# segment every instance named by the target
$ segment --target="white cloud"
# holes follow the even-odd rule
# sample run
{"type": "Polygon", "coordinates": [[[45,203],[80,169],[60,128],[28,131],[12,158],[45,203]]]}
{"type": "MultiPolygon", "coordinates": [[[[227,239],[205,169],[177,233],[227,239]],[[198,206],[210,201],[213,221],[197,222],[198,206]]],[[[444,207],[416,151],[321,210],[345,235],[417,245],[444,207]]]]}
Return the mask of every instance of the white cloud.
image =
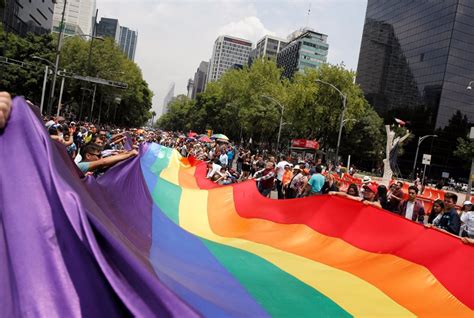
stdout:
{"type": "Polygon", "coordinates": [[[317,30],[329,35],[329,61],[337,64],[343,59],[349,67],[356,68],[366,0],[312,0],[311,13],[308,23],[306,23],[308,0],[286,1],[282,0],[262,1],[232,0],[97,0],[99,15],[119,19],[119,24],[138,30],[138,42],[135,61],[141,68],[145,79],[154,93],[153,108],[160,114],[163,100],[171,83],[176,82],[176,94],[185,93],[188,79],[193,77],[196,70],[202,60],[209,60],[215,39],[221,34],[233,35],[256,42],[266,34],[272,34],[283,38],[296,29],[308,24],[317,30]]]}
{"type": "Polygon", "coordinates": [[[266,29],[262,22],[255,16],[246,17],[236,22],[231,22],[223,26],[219,30],[219,35],[231,35],[252,41],[254,44],[261,38],[266,35],[276,35],[271,30],[266,29]]]}

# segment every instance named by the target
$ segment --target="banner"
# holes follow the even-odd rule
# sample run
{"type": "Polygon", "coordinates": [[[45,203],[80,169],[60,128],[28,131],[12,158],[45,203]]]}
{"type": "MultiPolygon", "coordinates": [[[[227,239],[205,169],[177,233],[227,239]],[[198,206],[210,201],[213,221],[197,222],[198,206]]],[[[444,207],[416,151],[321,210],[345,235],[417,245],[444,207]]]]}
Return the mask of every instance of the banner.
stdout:
{"type": "Polygon", "coordinates": [[[315,150],[319,149],[319,143],[315,140],[297,139],[292,139],[291,143],[292,147],[305,148],[311,149],[315,149],[315,150]]]}

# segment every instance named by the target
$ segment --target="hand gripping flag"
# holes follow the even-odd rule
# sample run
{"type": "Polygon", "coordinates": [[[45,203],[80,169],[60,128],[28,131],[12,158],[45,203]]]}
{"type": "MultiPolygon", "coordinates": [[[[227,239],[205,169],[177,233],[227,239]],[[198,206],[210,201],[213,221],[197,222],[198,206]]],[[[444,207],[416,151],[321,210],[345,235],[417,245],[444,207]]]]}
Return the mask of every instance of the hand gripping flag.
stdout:
{"type": "Polygon", "coordinates": [[[115,166],[98,179],[78,177],[76,169],[53,143],[40,123],[20,98],[16,99],[10,121],[0,136],[0,160],[2,172],[0,182],[0,316],[81,317],[164,317],[168,316],[183,317],[351,317],[472,317],[474,313],[473,273],[474,248],[449,235],[427,228],[385,211],[343,198],[326,196],[289,200],[273,200],[261,197],[252,181],[221,187],[205,179],[205,164],[181,157],[176,151],[156,144],[142,145],[140,156],[115,166]]]}

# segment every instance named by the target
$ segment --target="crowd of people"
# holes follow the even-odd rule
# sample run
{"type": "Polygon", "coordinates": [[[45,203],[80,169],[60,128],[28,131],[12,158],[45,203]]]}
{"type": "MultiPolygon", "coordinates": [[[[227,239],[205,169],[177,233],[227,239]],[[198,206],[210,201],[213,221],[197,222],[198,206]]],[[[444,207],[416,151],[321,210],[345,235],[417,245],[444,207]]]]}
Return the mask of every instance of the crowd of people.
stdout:
{"type": "MultiPolygon", "coordinates": [[[[282,156],[278,158],[267,151],[258,149],[253,152],[247,147],[235,145],[225,139],[217,138],[212,139],[205,135],[186,135],[175,132],[167,132],[151,129],[124,129],[84,122],[67,121],[62,117],[43,118],[45,126],[51,138],[64,145],[66,151],[85,175],[99,175],[115,164],[138,154],[137,149],[141,142],[155,142],[168,147],[175,148],[183,157],[192,156],[207,163],[207,178],[219,184],[224,185],[252,179],[256,181],[259,192],[268,198],[275,189],[277,199],[287,199],[300,198],[325,194],[340,196],[359,201],[397,214],[410,220],[466,238],[466,242],[474,243],[474,214],[472,202],[465,201],[461,210],[457,211],[455,207],[458,199],[455,193],[447,192],[444,196],[444,200],[436,200],[431,211],[425,211],[423,205],[416,199],[420,188],[413,184],[408,189],[408,198],[404,200],[403,183],[393,181],[388,188],[383,185],[378,185],[367,176],[363,178],[361,187],[354,183],[348,186],[346,191],[340,191],[340,184],[335,176],[342,174],[340,165],[332,166],[329,162],[326,166],[321,160],[314,161],[282,156]]],[[[6,93],[0,91],[0,130],[6,125],[11,109],[11,97],[6,93]]]]}

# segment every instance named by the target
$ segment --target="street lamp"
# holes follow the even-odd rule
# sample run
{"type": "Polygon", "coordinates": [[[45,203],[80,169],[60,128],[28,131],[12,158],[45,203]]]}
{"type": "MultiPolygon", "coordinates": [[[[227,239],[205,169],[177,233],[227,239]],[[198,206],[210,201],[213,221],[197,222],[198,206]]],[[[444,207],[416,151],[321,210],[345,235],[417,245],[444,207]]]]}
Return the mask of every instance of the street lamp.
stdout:
{"type": "Polygon", "coordinates": [[[340,123],[338,135],[336,151],[335,158],[336,156],[336,161],[338,161],[338,157],[340,145],[341,138],[342,134],[342,130],[344,125],[344,116],[346,108],[347,96],[340,90],[337,87],[330,83],[323,81],[319,79],[314,80],[320,83],[325,84],[333,88],[334,89],[341,95],[343,103],[343,107],[340,119],[340,123]]]}
{"type": "MultiPolygon", "coordinates": [[[[466,196],[466,200],[470,200],[469,199],[471,195],[472,184],[474,181],[474,158],[473,156],[471,163],[471,167],[470,174],[468,180],[468,184],[466,196]]],[[[471,127],[469,137],[471,141],[474,141],[474,127],[471,127]]],[[[468,90],[472,90],[472,85],[474,82],[474,81],[470,81],[466,89],[468,90]]]]}
{"type": "Polygon", "coordinates": [[[45,65],[45,69],[44,76],[42,91],[40,109],[40,113],[43,114],[44,102],[46,90],[47,80],[47,78],[49,74],[49,66],[55,71],[55,67],[53,63],[50,61],[46,59],[33,55],[30,57],[34,59],[40,60],[48,64],[48,65],[45,65]]]}
{"type": "Polygon", "coordinates": [[[419,148],[422,142],[426,139],[430,137],[436,138],[439,136],[435,135],[424,135],[426,136],[419,137],[417,147],[414,161],[412,174],[412,178],[415,179],[415,173],[417,160],[419,148]]]}
{"type": "Polygon", "coordinates": [[[281,110],[279,128],[277,140],[277,152],[279,149],[280,140],[282,125],[283,127],[283,119],[284,107],[280,102],[273,98],[269,96],[265,95],[262,95],[260,96],[274,102],[275,103],[279,106],[281,110]]]}

